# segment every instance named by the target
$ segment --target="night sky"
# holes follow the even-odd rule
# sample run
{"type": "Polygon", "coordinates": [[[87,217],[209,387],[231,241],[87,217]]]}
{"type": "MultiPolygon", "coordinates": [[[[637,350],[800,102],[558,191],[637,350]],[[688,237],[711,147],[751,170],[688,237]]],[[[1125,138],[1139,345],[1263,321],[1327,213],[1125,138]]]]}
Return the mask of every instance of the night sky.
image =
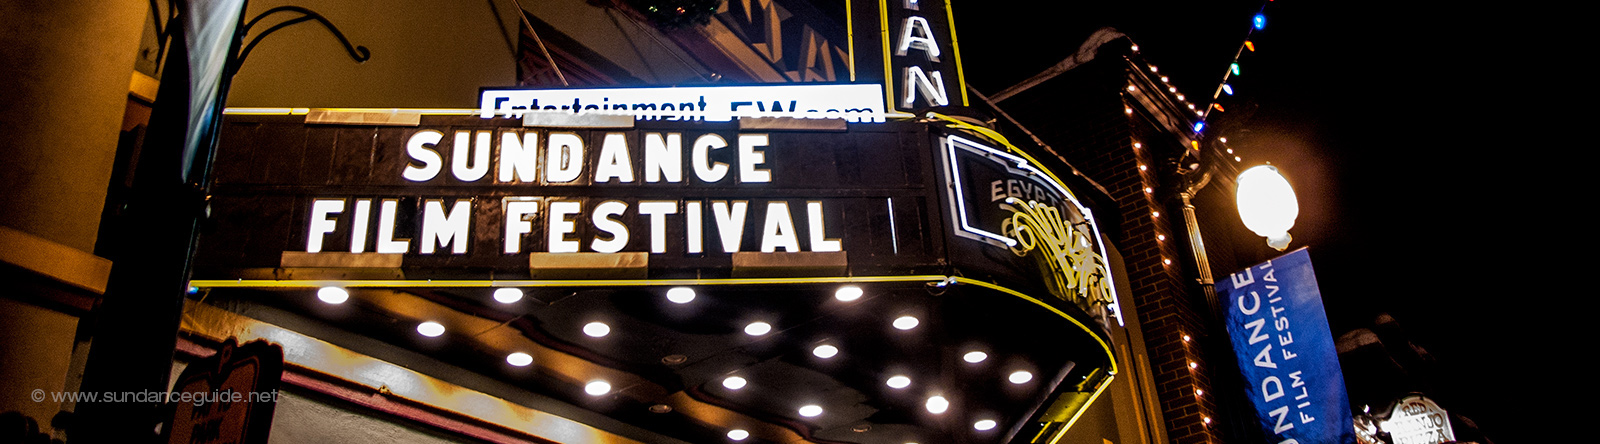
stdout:
{"type": "MultiPolygon", "coordinates": [[[[1530,427],[1538,410],[1520,407],[1529,392],[1522,341],[1530,327],[1516,320],[1522,304],[1547,295],[1517,295],[1516,284],[1537,267],[1521,252],[1523,239],[1505,189],[1485,162],[1507,148],[1492,115],[1514,112],[1484,103],[1483,87],[1498,81],[1481,54],[1486,40],[1499,38],[1465,17],[1383,2],[1280,0],[1264,3],[1267,26],[1250,37],[1258,50],[1241,58],[1242,75],[1230,82],[1238,94],[1222,103],[1234,115],[1230,127],[1218,128],[1250,166],[1266,162],[1279,166],[1295,187],[1301,208],[1291,247],[1309,246],[1335,335],[1369,325],[1377,313],[1390,313],[1418,345],[1436,357],[1441,372],[1430,395],[1445,408],[1473,419],[1497,443],[1540,442],[1530,427]]],[[[1263,9],[1263,1],[1080,3],[1019,7],[1017,2],[952,0],[968,81],[980,91],[992,95],[1071,55],[1093,30],[1109,25],[1131,36],[1143,55],[1187,95],[1204,107],[1249,31],[1252,16],[1263,9]]]]}

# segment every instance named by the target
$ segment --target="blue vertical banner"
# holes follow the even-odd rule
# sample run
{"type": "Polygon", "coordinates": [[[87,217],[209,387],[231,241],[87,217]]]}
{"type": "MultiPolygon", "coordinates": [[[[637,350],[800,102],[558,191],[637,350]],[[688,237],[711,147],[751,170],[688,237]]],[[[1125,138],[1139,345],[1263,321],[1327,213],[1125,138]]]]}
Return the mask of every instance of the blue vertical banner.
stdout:
{"type": "Polygon", "coordinates": [[[1341,370],[1312,265],[1306,249],[1302,248],[1279,257],[1235,273],[1216,287],[1226,308],[1225,322],[1244,382],[1246,393],[1255,408],[1256,416],[1267,442],[1282,444],[1354,444],[1353,424],[1341,370]]]}

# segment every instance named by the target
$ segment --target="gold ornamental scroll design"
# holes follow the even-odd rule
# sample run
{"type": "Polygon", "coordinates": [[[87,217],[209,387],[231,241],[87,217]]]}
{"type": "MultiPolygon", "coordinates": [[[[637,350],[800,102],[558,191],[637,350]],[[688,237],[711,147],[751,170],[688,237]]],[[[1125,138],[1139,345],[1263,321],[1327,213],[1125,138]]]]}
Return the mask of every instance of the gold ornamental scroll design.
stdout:
{"type": "Polygon", "coordinates": [[[1011,216],[1002,222],[1002,232],[1017,241],[1008,247],[1018,257],[1027,257],[1036,250],[1042,250],[1033,255],[1043,266],[1048,276],[1047,285],[1053,295],[1075,305],[1098,320],[1103,325],[1109,325],[1109,305],[1114,302],[1110,287],[1112,283],[1106,260],[1095,249],[1094,239],[1088,221],[1067,222],[1063,220],[1061,211],[1053,206],[1033,201],[1023,202],[1019,199],[1007,197],[1000,208],[1011,212],[1011,216]]]}

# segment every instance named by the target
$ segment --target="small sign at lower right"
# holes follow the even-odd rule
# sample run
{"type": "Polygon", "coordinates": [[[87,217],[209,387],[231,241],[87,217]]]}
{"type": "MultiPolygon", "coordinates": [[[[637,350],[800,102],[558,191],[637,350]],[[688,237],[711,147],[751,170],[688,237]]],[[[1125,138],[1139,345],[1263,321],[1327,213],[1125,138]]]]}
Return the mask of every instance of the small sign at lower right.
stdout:
{"type": "Polygon", "coordinates": [[[1237,272],[1216,286],[1226,310],[1225,323],[1244,381],[1245,389],[1266,442],[1281,444],[1343,444],[1356,442],[1343,376],[1308,252],[1303,248],[1237,272]]]}

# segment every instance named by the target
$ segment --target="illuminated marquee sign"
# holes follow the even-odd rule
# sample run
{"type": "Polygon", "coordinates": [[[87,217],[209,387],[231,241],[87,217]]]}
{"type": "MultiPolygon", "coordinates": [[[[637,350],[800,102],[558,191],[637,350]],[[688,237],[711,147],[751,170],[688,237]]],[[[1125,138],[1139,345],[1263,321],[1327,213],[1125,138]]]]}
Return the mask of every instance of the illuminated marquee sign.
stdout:
{"type": "Polygon", "coordinates": [[[220,137],[228,151],[216,161],[211,218],[219,229],[202,236],[198,276],[236,276],[277,270],[384,269],[382,276],[445,279],[526,278],[641,278],[697,276],[790,276],[896,275],[939,272],[943,230],[928,220],[934,193],[931,140],[925,125],[908,123],[852,124],[844,131],[741,130],[741,122],[638,121],[632,129],[582,129],[536,126],[505,118],[483,119],[473,115],[423,115],[416,126],[323,124],[295,115],[229,115],[220,137]]]}
{"type": "Polygon", "coordinates": [[[949,195],[956,235],[1010,251],[1018,256],[1033,258],[1045,276],[1047,287],[1054,295],[1073,304],[1106,325],[1114,318],[1119,326],[1122,320],[1102,238],[1091,212],[1072,192],[1026,159],[961,136],[948,135],[942,138],[942,153],[952,191],[949,195]]]}
{"type": "MultiPolygon", "coordinates": [[[[708,236],[714,236],[722,252],[841,252],[841,241],[825,232],[827,210],[823,201],[725,199],[584,199],[517,194],[500,197],[500,206],[474,209],[471,198],[423,198],[416,233],[397,233],[399,197],[319,197],[311,200],[304,252],[322,253],[326,239],[344,222],[349,228],[341,241],[351,253],[405,254],[468,254],[474,218],[503,217],[501,253],[523,253],[529,236],[543,236],[547,253],[622,252],[634,237],[646,237],[651,253],[667,253],[668,225],[686,234],[682,253],[705,253],[708,236]],[[744,232],[760,230],[759,245],[744,245],[744,232]],[[576,239],[582,222],[595,228],[587,238],[576,239]],[[624,219],[643,221],[643,226],[631,226],[624,219]],[[540,214],[544,223],[537,226],[531,220],[540,214]],[[751,206],[761,206],[763,211],[751,212],[751,206]],[[377,235],[369,244],[369,231],[377,235]]],[[[513,128],[445,131],[424,127],[410,133],[402,147],[407,158],[399,177],[415,185],[484,185],[529,191],[529,186],[698,184],[766,185],[774,181],[766,150],[798,148],[772,146],[768,133],[741,133],[727,136],[714,132],[578,132],[513,128]]]]}
{"type": "Polygon", "coordinates": [[[884,94],[886,104],[892,112],[906,113],[919,109],[958,105],[967,106],[965,85],[949,2],[934,0],[850,0],[852,27],[856,36],[853,49],[858,77],[876,77],[875,69],[880,69],[882,80],[888,87],[884,94]],[[877,33],[878,39],[866,37],[877,33]]]}
{"type": "Polygon", "coordinates": [[[884,122],[884,106],[877,98],[883,95],[883,86],[874,84],[798,84],[790,85],[691,87],[574,89],[486,89],[481,92],[480,117],[489,118],[499,115],[520,117],[529,110],[537,110],[572,113],[627,114],[641,120],[698,121],[724,122],[739,117],[761,117],[838,118],[853,122],[884,122]]]}

